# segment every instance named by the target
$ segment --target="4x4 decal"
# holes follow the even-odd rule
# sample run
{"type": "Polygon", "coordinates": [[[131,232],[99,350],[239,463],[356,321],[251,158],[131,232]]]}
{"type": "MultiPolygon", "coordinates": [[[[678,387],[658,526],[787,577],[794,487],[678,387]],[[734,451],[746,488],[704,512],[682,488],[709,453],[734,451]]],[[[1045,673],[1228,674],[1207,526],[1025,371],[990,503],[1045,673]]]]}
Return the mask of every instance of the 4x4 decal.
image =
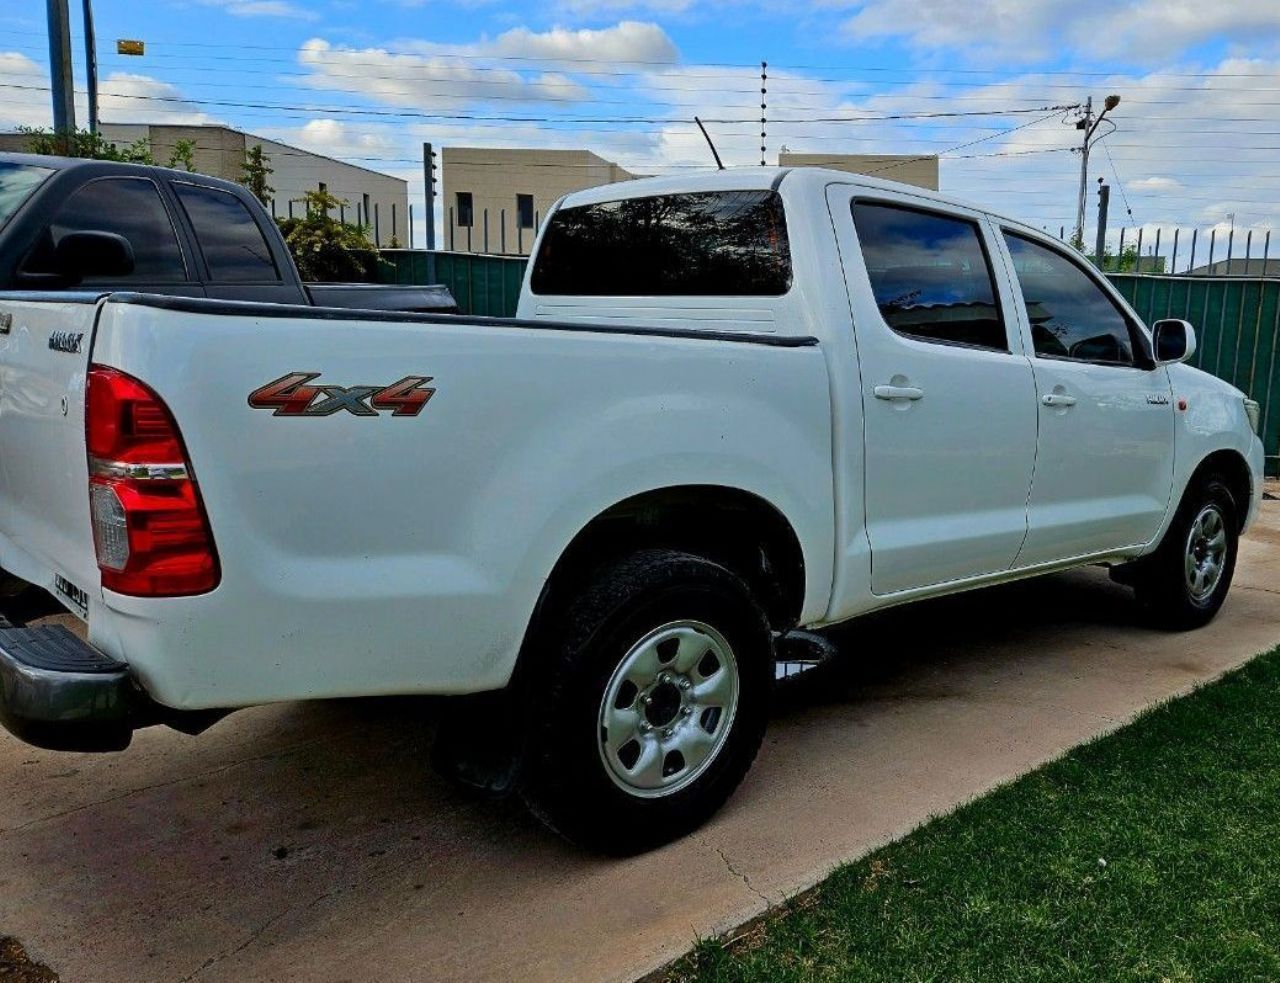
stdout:
{"type": "Polygon", "coordinates": [[[426,386],[433,377],[408,376],[388,386],[358,386],[310,385],[321,373],[293,372],[279,378],[248,394],[248,403],[251,408],[273,410],[273,416],[325,417],[343,410],[357,416],[378,416],[382,410],[390,410],[392,416],[418,416],[437,390],[426,386]]]}

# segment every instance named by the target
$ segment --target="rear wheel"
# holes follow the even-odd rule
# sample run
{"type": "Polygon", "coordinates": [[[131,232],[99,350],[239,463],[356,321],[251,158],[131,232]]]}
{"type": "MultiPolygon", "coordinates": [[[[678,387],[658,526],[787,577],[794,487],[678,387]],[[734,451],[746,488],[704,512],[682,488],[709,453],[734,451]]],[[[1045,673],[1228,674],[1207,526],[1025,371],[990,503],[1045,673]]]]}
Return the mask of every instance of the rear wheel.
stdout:
{"type": "Polygon", "coordinates": [[[1237,555],[1239,522],[1237,506],[1225,482],[1218,475],[1211,475],[1193,485],[1187,492],[1157,552],[1139,564],[1135,587],[1139,601],[1159,626],[1175,630],[1189,630],[1207,624],[1221,608],[1231,584],[1237,555]]]}
{"type": "Polygon", "coordinates": [[[533,811],[550,826],[575,842],[610,853],[633,853],[693,831],[722,805],[745,775],[760,746],[767,719],[772,667],[772,646],[766,618],[741,577],[703,558],[666,549],[636,553],[606,569],[548,629],[546,656],[532,672],[528,709],[534,721],[532,759],[523,794],[533,811]]]}

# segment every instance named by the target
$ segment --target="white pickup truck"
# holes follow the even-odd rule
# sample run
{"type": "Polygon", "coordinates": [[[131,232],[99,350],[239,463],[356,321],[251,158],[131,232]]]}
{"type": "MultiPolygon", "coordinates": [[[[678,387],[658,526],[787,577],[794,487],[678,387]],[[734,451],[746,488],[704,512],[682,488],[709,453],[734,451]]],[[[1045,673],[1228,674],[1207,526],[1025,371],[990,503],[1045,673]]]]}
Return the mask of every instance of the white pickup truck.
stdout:
{"type": "Polygon", "coordinates": [[[83,638],[60,627],[0,631],[0,715],[13,733],[49,748],[122,749],[136,727],[159,722],[196,732],[226,709],[278,701],[393,694],[503,694],[467,702],[454,747],[493,747],[492,734],[510,734],[503,782],[566,836],[607,851],[635,851],[692,830],[726,800],[751,765],[765,728],[776,658],[821,646],[809,631],[899,603],[1094,563],[1134,586],[1153,623],[1184,630],[1207,622],[1225,600],[1240,535],[1257,512],[1264,466],[1254,406],[1232,387],[1185,365],[1196,336],[1182,320],[1146,325],[1077,253],[1028,226],[915,189],[831,171],[755,169],[625,183],[569,195],[545,221],[514,321],[421,316],[130,294],[0,294],[0,567],[54,594],[86,623],[83,638]]]}

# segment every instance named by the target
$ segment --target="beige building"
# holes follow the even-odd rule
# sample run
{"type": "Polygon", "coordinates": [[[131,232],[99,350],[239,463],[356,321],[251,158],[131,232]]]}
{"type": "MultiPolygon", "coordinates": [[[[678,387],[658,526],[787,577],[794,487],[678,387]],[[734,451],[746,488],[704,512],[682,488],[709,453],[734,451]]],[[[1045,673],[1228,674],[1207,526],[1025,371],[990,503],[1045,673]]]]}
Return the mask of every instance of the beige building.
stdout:
{"type": "Polygon", "coordinates": [[[436,246],[448,250],[528,255],[531,250],[541,219],[559,198],[570,192],[635,178],[629,171],[586,150],[558,150],[459,148],[445,148],[441,155],[441,194],[443,229],[436,246]]]}
{"type": "Polygon", "coordinates": [[[779,166],[788,167],[812,166],[823,167],[900,182],[935,191],[939,190],[939,156],[811,154],[784,152],[779,155],[779,166]]]}
{"type": "MultiPolygon", "coordinates": [[[[273,171],[267,182],[275,190],[269,208],[278,218],[304,214],[304,193],[322,188],[349,204],[339,215],[351,224],[366,224],[379,246],[390,246],[394,237],[399,245],[409,245],[408,185],[405,180],[226,127],[219,126],[101,123],[100,130],[104,139],[121,146],[147,140],[155,161],[167,164],[179,140],[194,143],[193,171],[236,182],[242,175],[241,167],[246,150],[260,144],[273,171]]],[[[22,134],[0,134],[0,150],[25,151],[28,138],[22,134]]]]}

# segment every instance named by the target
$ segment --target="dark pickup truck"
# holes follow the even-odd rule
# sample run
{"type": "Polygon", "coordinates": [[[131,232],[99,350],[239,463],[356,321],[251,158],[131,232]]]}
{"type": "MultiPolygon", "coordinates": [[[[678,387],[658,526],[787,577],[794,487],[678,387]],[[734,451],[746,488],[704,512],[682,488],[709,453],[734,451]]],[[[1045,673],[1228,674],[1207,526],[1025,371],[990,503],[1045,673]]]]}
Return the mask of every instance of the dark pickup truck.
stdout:
{"type": "Polygon", "coordinates": [[[150,166],[105,161],[0,153],[0,290],[49,291],[83,288],[352,309],[433,313],[457,312],[455,301],[444,286],[389,286],[354,283],[303,283],[276,225],[254,196],[238,185],[203,175],[150,166]]]}

